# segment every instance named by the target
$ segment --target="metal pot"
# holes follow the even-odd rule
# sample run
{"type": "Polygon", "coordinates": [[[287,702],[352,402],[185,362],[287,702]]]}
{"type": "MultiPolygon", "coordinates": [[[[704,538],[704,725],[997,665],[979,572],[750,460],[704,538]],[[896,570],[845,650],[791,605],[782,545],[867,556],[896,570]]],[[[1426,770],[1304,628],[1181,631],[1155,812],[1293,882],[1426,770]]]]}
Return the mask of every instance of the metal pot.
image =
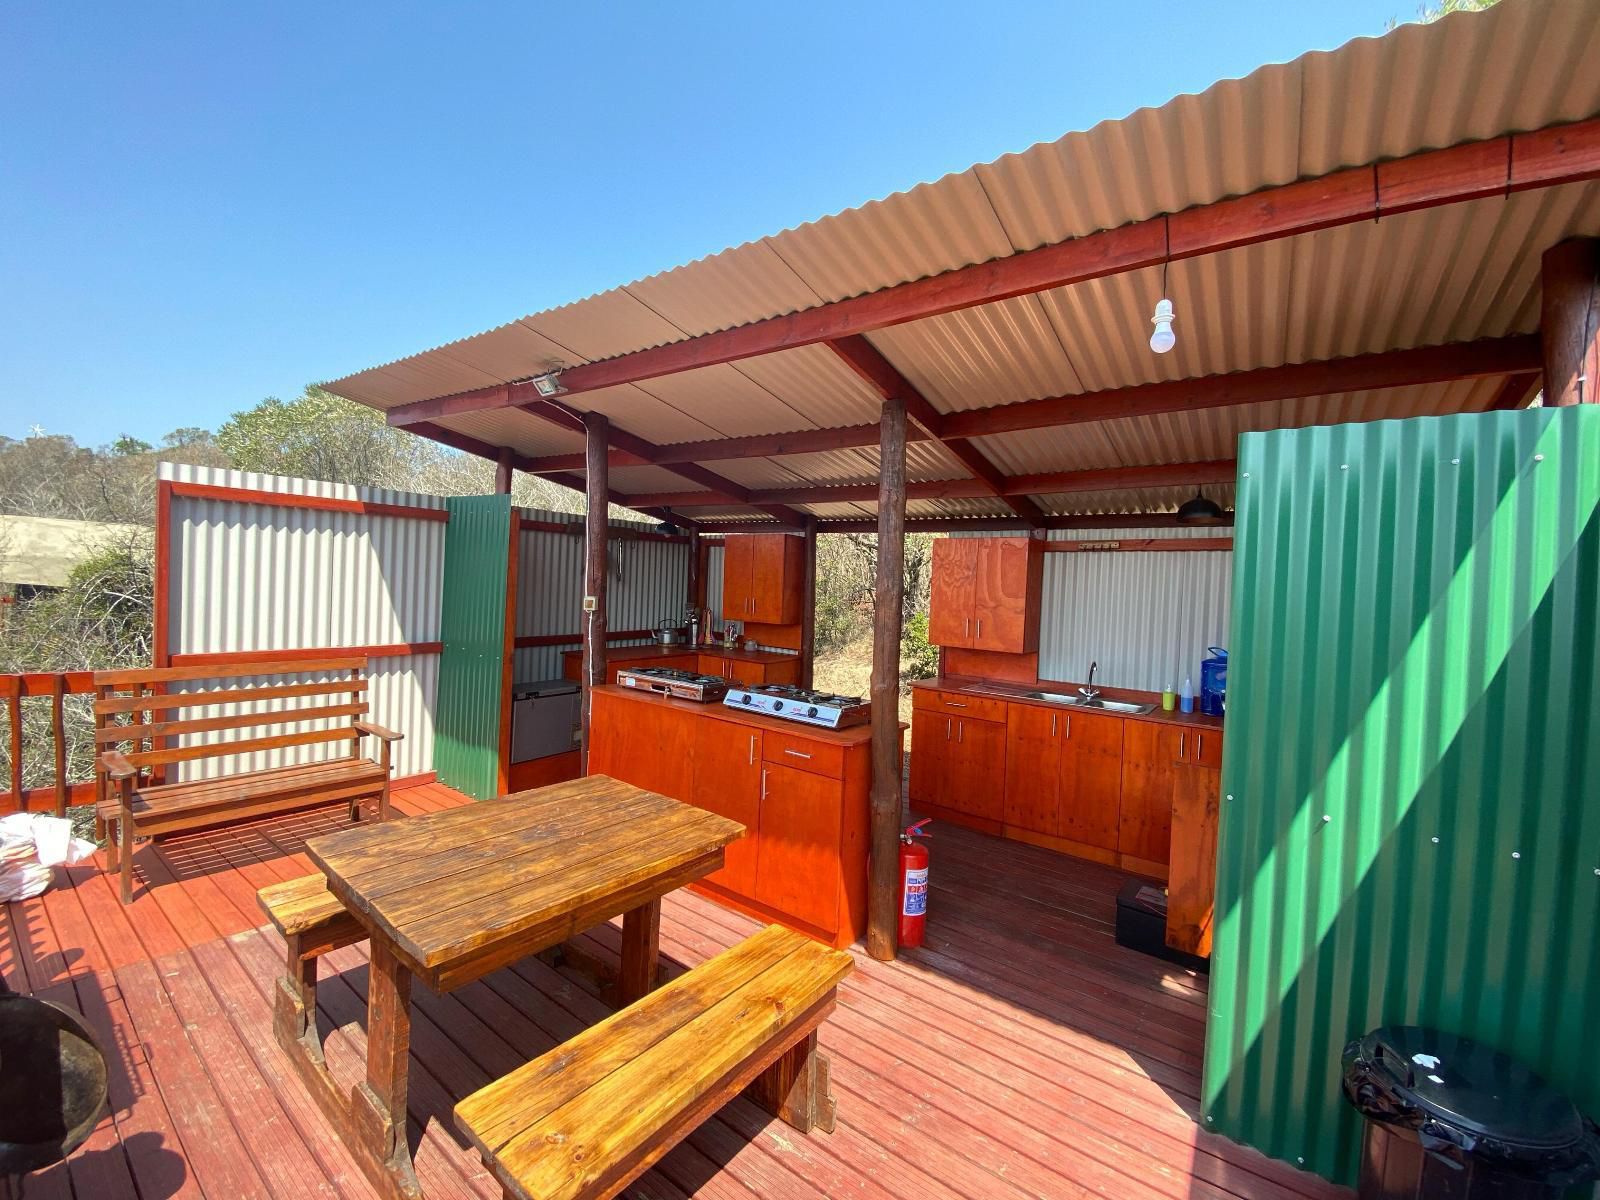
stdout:
{"type": "Polygon", "coordinates": [[[0,981],[0,1179],[49,1166],[70,1154],[92,1131],[107,1107],[107,1064],[95,1036],[79,1015],[59,1005],[5,990],[0,981]]]}
{"type": "Polygon", "coordinates": [[[658,646],[676,646],[683,645],[686,640],[686,630],[681,626],[672,623],[672,618],[664,618],[652,634],[658,646]]]}

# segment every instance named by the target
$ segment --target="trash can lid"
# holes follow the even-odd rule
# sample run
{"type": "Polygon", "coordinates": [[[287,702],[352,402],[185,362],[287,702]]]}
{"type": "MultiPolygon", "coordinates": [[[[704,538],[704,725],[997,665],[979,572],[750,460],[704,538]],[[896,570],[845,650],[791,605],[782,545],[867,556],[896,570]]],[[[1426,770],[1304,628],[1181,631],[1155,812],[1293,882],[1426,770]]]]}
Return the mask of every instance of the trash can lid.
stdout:
{"type": "Polygon", "coordinates": [[[1373,1098],[1413,1106],[1439,1121],[1476,1136],[1498,1142],[1507,1149],[1554,1150],[1569,1147],[1586,1138],[1585,1122],[1573,1103],[1536,1074],[1511,1057],[1466,1038],[1416,1026],[1388,1026],[1365,1035],[1347,1058],[1347,1071],[1364,1067],[1365,1080],[1381,1094],[1373,1098]]]}

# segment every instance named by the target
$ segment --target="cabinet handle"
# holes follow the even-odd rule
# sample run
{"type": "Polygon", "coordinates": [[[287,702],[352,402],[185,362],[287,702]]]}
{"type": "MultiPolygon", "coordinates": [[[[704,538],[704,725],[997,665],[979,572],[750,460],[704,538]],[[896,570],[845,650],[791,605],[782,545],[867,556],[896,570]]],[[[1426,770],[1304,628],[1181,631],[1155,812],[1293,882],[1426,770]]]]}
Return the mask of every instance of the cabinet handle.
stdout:
{"type": "Polygon", "coordinates": [[[957,740],[958,744],[962,742],[964,733],[964,720],[958,724],[957,731],[957,740]]]}
{"type": "Polygon", "coordinates": [[[953,718],[947,718],[947,725],[946,736],[948,742],[951,737],[953,718]]]}
{"type": "Polygon", "coordinates": [[[1070,740],[1071,720],[1071,715],[1067,713],[1065,725],[1065,737],[1070,740]]]}
{"type": "Polygon", "coordinates": [[[1058,714],[1052,712],[1052,739],[1056,736],[1057,732],[1058,718],[1058,714]]]}
{"type": "Polygon", "coordinates": [[[972,619],[969,617],[964,618],[964,635],[970,637],[971,633],[971,627],[972,619]]]}
{"type": "Polygon", "coordinates": [[[751,734],[749,745],[749,765],[754,765],[756,761],[755,752],[756,736],[751,734]]]}
{"type": "Polygon", "coordinates": [[[1197,759],[1203,758],[1203,733],[1197,735],[1197,759]]]}
{"type": "Polygon", "coordinates": [[[1180,733],[1180,760],[1186,758],[1186,733],[1180,733]]]}
{"type": "Polygon", "coordinates": [[[964,709],[968,706],[963,702],[957,702],[946,699],[945,703],[947,707],[964,709]]]}
{"type": "Polygon", "coordinates": [[[981,618],[977,618],[976,639],[981,641],[982,635],[982,622],[981,618]]]}
{"type": "Polygon", "coordinates": [[[789,748],[785,748],[785,754],[809,760],[813,757],[811,754],[789,748]]]}
{"type": "Polygon", "coordinates": [[[767,798],[768,792],[768,771],[764,768],[761,772],[761,787],[760,798],[763,800],[767,798]]]}

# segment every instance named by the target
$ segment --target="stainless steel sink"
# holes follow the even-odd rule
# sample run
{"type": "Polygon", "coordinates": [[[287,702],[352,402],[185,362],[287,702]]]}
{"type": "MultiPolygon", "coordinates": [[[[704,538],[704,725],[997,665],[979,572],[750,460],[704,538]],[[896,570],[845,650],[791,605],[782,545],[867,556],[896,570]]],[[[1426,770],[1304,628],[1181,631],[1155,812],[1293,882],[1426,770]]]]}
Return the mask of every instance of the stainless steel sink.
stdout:
{"type": "Polygon", "coordinates": [[[1154,708],[1154,704],[1140,704],[1100,698],[1091,700],[1080,695],[1075,695],[1043,691],[1031,691],[1023,694],[1030,698],[1051,703],[1087,709],[1098,709],[1104,711],[1130,715],[1142,715],[1150,713],[1154,708]]]}

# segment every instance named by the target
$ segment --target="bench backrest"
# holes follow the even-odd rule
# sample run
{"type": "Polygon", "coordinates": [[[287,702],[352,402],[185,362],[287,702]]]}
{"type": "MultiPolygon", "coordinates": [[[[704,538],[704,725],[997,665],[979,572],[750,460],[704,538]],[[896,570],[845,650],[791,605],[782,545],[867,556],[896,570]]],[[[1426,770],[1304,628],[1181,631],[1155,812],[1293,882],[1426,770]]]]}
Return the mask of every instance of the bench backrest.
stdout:
{"type": "Polygon", "coordinates": [[[197,760],[357,740],[353,722],[367,713],[366,657],[263,661],[232,672],[213,666],[119,670],[95,673],[96,752],[123,745],[128,762],[142,771],[197,760]],[[199,691],[169,690],[175,685],[205,681],[251,681],[199,691]],[[261,683],[262,678],[311,675],[324,676],[316,681],[261,683]],[[259,727],[298,727],[293,732],[251,735],[259,727]],[[190,715],[192,710],[221,710],[210,715],[190,715]],[[298,699],[296,707],[285,707],[281,701],[298,699]]]}

